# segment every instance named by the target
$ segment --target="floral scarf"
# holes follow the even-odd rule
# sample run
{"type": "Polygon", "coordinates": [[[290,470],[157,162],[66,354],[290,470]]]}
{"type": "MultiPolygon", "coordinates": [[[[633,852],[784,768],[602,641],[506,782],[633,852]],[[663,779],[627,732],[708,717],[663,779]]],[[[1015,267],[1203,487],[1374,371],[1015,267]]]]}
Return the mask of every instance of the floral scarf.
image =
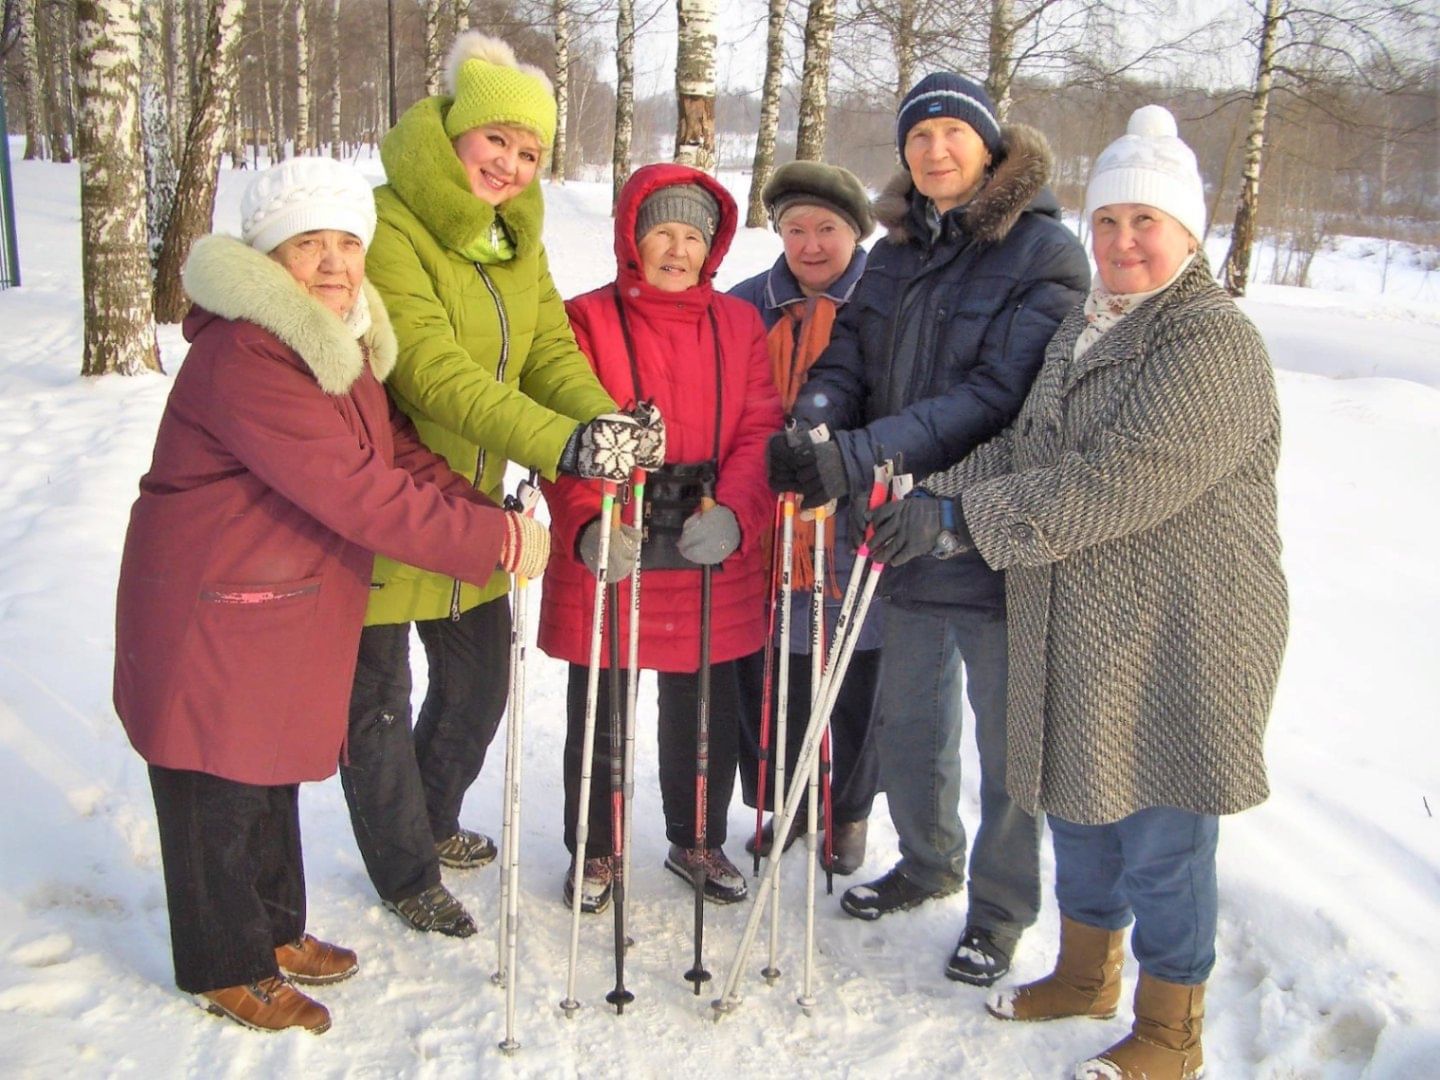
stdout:
{"type": "Polygon", "coordinates": [[[1084,313],[1086,325],[1078,337],[1073,352],[1073,359],[1078,360],[1112,327],[1147,300],[1169,288],[1183,274],[1196,257],[1193,251],[1182,262],[1168,281],[1156,289],[1141,293],[1119,294],[1109,292],[1097,276],[1095,283],[1084,302],[1084,313]]]}

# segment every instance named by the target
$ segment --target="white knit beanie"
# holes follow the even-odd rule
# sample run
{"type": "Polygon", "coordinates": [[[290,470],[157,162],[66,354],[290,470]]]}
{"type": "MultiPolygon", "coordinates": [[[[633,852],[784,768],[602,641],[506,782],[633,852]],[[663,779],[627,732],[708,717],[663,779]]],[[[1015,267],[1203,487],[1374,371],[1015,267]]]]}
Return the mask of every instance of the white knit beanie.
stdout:
{"type": "Polygon", "coordinates": [[[354,167],[326,157],[296,157],[272,167],[255,177],[241,200],[242,240],[260,252],[267,253],[289,238],[303,232],[325,229],[344,231],[359,237],[368,250],[376,228],[376,213],[371,186],[354,167]]]}
{"type": "Polygon", "coordinates": [[[1170,111],[1158,105],[1148,105],[1135,111],[1128,122],[1126,134],[1110,144],[1097,158],[1086,192],[1085,213],[1088,221],[1099,207],[1117,204],[1144,204],[1160,209],[1180,222],[1197,240],[1204,235],[1206,209],[1203,186],[1193,151],[1178,136],[1176,121],[1170,111]]]}

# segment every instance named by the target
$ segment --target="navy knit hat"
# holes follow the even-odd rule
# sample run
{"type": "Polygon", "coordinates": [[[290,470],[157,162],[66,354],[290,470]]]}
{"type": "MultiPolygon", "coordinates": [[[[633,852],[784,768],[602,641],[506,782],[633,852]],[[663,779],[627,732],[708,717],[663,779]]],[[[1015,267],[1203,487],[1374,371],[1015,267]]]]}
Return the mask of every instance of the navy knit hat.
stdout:
{"type": "Polygon", "coordinates": [[[982,85],[962,75],[950,72],[937,72],[928,75],[912,88],[902,102],[897,115],[897,147],[903,161],[906,138],[910,129],[918,123],[937,117],[950,117],[964,121],[974,129],[992,155],[997,154],[1001,146],[1001,132],[991,100],[982,85]]]}

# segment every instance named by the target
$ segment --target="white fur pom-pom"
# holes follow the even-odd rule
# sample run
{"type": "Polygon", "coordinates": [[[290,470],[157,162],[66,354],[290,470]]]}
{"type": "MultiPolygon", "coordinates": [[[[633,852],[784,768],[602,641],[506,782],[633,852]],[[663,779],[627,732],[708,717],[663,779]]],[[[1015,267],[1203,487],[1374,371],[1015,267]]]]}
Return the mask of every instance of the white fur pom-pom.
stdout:
{"type": "Polygon", "coordinates": [[[467,60],[476,59],[492,64],[515,68],[517,64],[512,48],[503,40],[472,30],[464,33],[455,39],[446,62],[444,79],[446,91],[452,97],[456,95],[460,68],[467,60]]]}
{"type": "Polygon", "coordinates": [[[1136,110],[1132,115],[1127,125],[1126,134],[1149,138],[1178,136],[1178,129],[1174,116],[1162,106],[1151,104],[1136,110]]]}

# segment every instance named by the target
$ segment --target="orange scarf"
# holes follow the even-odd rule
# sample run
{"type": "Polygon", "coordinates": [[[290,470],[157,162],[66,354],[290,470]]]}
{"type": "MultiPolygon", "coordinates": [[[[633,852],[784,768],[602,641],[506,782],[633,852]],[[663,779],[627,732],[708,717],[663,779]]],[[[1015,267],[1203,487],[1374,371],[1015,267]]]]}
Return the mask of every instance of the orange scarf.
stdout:
{"type": "MultiPolygon", "coordinates": [[[[837,311],[835,302],[826,296],[817,296],[785,306],[783,315],[768,332],[767,341],[775,386],[780,394],[784,410],[789,413],[813,363],[829,343],[837,311]]],[[[813,553],[815,530],[814,521],[797,516],[795,520],[792,565],[792,592],[807,592],[814,587],[813,553]]],[[[826,536],[827,594],[837,600],[841,595],[834,573],[834,522],[832,517],[826,536]]]]}

